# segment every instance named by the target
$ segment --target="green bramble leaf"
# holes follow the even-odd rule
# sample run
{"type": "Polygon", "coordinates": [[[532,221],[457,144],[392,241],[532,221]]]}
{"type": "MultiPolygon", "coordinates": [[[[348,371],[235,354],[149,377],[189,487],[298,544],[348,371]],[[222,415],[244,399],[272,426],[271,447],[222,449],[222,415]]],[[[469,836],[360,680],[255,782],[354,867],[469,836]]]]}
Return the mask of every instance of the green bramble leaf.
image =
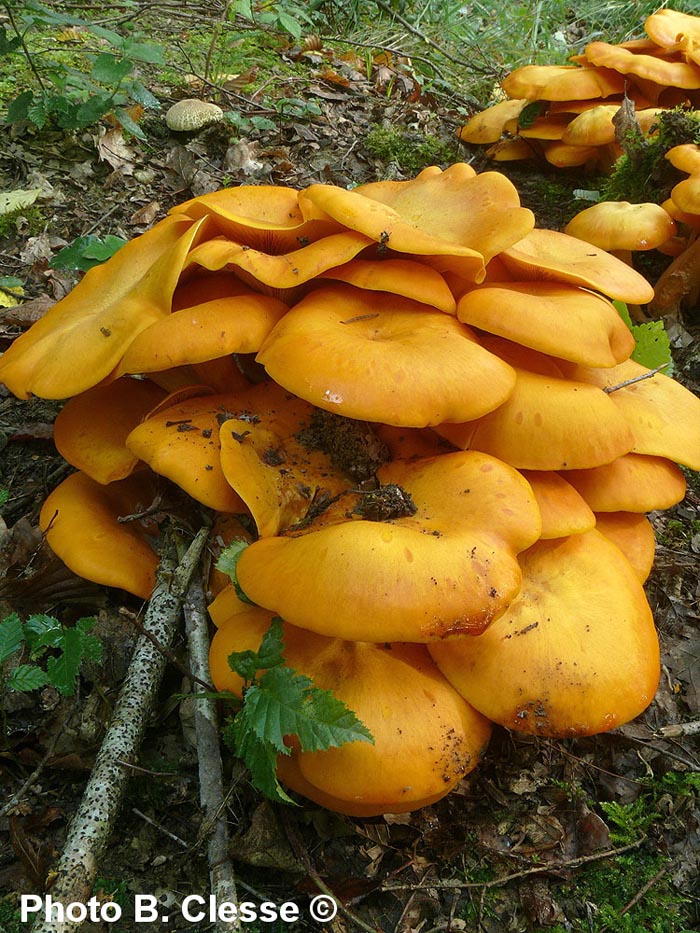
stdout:
{"type": "Polygon", "coordinates": [[[42,614],[33,614],[26,622],[24,628],[24,636],[27,644],[33,656],[37,655],[43,647],[57,647],[61,642],[63,627],[56,618],[42,614]]]}
{"type": "Polygon", "coordinates": [[[649,369],[657,369],[664,366],[664,374],[671,376],[673,372],[673,363],[670,344],[663,322],[659,320],[636,324],[632,322],[627,305],[616,299],[613,304],[635,338],[636,346],[630,358],[649,369]]]}
{"type": "Polygon", "coordinates": [[[228,658],[229,667],[245,681],[252,683],[258,671],[276,667],[284,664],[283,653],[284,648],[282,622],[281,618],[274,618],[271,623],[270,627],[263,637],[260,647],[257,652],[249,650],[231,653],[228,658]]]}
{"type": "Polygon", "coordinates": [[[52,268],[67,270],[78,270],[85,271],[108,260],[125,244],[126,240],[120,237],[109,235],[102,239],[94,235],[79,237],[68,246],[59,251],[52,259],[49,264],[52,268]]]}
{"type": "MultiPolygon", "coordinates": [[[[5,489],[0,489],[0,509],[9,500],[9,490],[5,489]]],[[[5,277],[10,280],[9,283],[3,283],[3,279],[0,277],[0,289],[18,287],[14,283],[12,277],[5,277]]],[[[21,287],[21,282],[18,280],[15,280],[21,287]]]]}
{"type": "Polygon", "coordinates": [[[34,94],[30,89],[20,94],[8,105],[6,119],[6,124],[13,124],[28,119],[28,111],[34,100],[34,94]]]}
{"type": "Polygon", "coordinates": [[[319,688],[307,677],[284,665],[283,622],[276,617],[263,637],[258,651],[234,652],[228,659],[232,669],[249,684],[243,691],[243,704],[232,723],[224,731],[224,739],[249,768],[254,786],[269,798],[283,803],[293,803],[278,782],[276,775],[277,755],[291,753],[284,737],[295,736],[302,751],[321,751],[353,741],[374,742],[372,735],[351,710],[330,691],[319,688]]]}
{"type": "Polygon", "coordinates": [[[47,673],[35,665],[31,664],[20,665],[11,672],[6,681],[6,685],[7,689],[19,692],[29,692],[43,687],[49,685],[51,681],[47,673]]]}
{"type": "Polygon", "coordinates": [[[518,126],[523,129],[529,128],[544,111],[547,105],[544,101],[533,101],[525,106],[518,116],[518,126]]]}
{"type": "Polygon", "coordinates": [[[244,592],[239,583],[237,577],[237,565],[242,553],[249,544],[245,539],[234,539],[227,548],[223,550],[216,564],[217,569],[228,576],[231,580],[237,595],[240,600],[251,605],[255,605],[244,592]]]}
{"type": "Polygon", "coordinates": [[[147,138],[145,134],[138,124],[124,108],[115,108],[114,115],[124,130],[136,137],[143,140],[147,138]]]}
{"type": "Polygon", "coordinates": [[[102,53],[95,58],[91,71],[91,76],[94,80],[110,85],[114,85],[118,84],[128,75],[132,72],[133,64],[130,60],[118,57],[109,53],[102,53]]]}
{"type": "Polygon", "coordinates": [[[64,628],[59,645],[62,653],[57,657],[50,657],[47,662],[47,672],[50,683],[63,695],[72,695],[75,691],[76,680],[83,660],[99,660],[102,653],[102,645],[96,637],[90,634],[89,630],[95,622],[91,619],[83,619],[78,622],[74,628],[64,628]]]}
{"type": "Polygon", "coordinates": [[[0,665],[6,660],[22,648],[24,644],[24,638],[20,616],[16,613],[12,613],[0,623],[0,665]]]}
{"type": "Polygon", "coordinates": [[[0,55],[5,55],[14,52],[21,48],[21,40],[19,36],[8,37],[7,29],[3,26],[0,26],[0,55]]]}

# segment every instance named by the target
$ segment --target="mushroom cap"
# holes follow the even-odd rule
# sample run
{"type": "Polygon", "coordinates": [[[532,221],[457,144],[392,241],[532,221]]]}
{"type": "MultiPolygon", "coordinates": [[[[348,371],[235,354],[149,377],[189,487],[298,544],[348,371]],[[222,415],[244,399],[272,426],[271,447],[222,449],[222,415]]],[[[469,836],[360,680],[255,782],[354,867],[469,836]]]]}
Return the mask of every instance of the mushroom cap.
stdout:
{"type": "Polygon", "coordinates": [[[381,483],[397,486],[411,497],[417,509],[416,514],[382,520],[352,519],[325,525],[322,519],[291,536],[260,539],[242,552],[237,565],[238,582],[250,600],[280,614],[287,621],[319,633],[356,640],[426,642],[454,632],[479,632],[504,610],[519,589],[520,573],[515,555],[539,537],[542,524],[529,484],[517,473],[495,459],[476,452],[455,452],[424,460],[389,463],[377,472],[381,483]]]}
{"type": "Polygon", "coordinates": [[[657,45],[666,47],[675,45],[681,35],[694,36],[700,39],[700,17],[687,14],[663,7],[647,17],[644,27],[646,33],[657,45]]]}
{"type": "MultiPolygon", "coordinates": [[[[571,145],[582,146],[597,146],[610,144],[616,141],[616,135],[613,119],[620,109],[620,103],[601,105],[581,113],[570,122],[562,138],[563,142],[571,145]]],[[[636,111],[636,115],[643,132],[648,133],[660,114],[664,112],[664,108],[648,108],[636,111]]]]}
{"type": "Polygon", "coordinates": [[[508,132],[516,133],[521,137],[527,139],[535,139],[547,141],[552,140],[561,140],[571,119],[571,115],[563,113],[559,114],[552,114],[548,112],[544,115],[540,116],[525,126],[519,126],[517,119],[512,120],[507,127],[508,132]]]}
{"type": "Polygon", "coordinates": [[[665,458],[629,453],[606,465],[586,470],[571,470],[566,472],[566,480],[577,490],[595,513],[621,511],[642,513],[669,508],[683,499],[686,491],[685,477],[679,468],[665,458]]]}
{"type": "Polygon", "coordinates": [[[55,305],[23,335],[18,338],[0,359],[0,380],[16,395],[25,399],[32,394],[47,398],[64,398],[81,393],[109,377],[133,339],[154,322],[170,313],[173,293],[190,247],[195,241],[201,223],[181,218],[166,218],[149,231],[124,245],[108,262],[92,268],[69,294],[55,305]]]}
{"type": "Polygon", "coordinates": [[[644,514],[620,511],[596,514],[596,529],[618,547],[629,562],[642,584],[646,581],[653,567],[656,542],[653,526],[644,514]]]}
{"type": "Polygon", "coordinates": [[[549,358],[494,337],[488,342],[491,349],[503,356],[516,368],[517,376],[515,388],[509,399],[497,409],[480,419],[459,425],[441,424],[434,429],[458,447],[484,451],[520,469],[553,471],[586,468],[611,462],[631,449],[635,439],[625,418],[604,391],[590,392],[583,382],[562,378],[562,370],[549,358]]]}
{"type": "Polygon", "coordinates": [[[659,649],[653,618],[637,575],[621,552],[597,530],[560,539],[539,542],[522,555],[523,583],[521,592],[503,616],[478,638],[451,638],[429,648],[439,668],[465,698],[491,720],[516,731],[555,737],[587,736],[612,729],[639,715],[654,698],[660,674],[659,649]]]}
{"type": "Polygon", "coordinates": [[[289,252],[278,254],[267,253],[223,237],[208,240],[191,251],[188,257],[186,267],[199,266],[211,271],[218,271],[229,267],[257,282],[278,289],[294,288],[333,268],[351,260],[372,241],[355,231],[346,231],[341,233],[333,234],[289,252]]]}
{"type": "Polygon", "coordinates": [[[700,145],[691,143],[687,143],[675,146],[667,150],[664,157],[669,160],[674,167],[690,175],[700,173],[700,145]]]}
{"type": "Polygon", "coordinates": [[[291,526],[304,519],[317,502],[332,499],[357,485],[350,475],[334,467],[328,454],[311,447],[310,441],[304,442],[304,432],[310,430],[314,409],[310,404],[292,395],[272,381],[258,385],[238,396],[227,412],[227,419],[220,428],[221,464],[225,478],[249,508],[261,538],[283,533],[291,526]]]}
{"type": "Polygon", "coordinates": [[[652,202],[632,204],[626,201],[601,201],[580,212],[565,226],[564,233],[592,244],[605,250],[646,250],[655,248],[676,234],[676,223],[661,206],[652,202]]]}
{"type": "Polygon", "coordinates": [[[546,146],[544,153],[546,160],[551,164],[559,168],[575,167],[592,163],[599,158],[599,149],[594,146],[587,146],[569,145],[563,142],[552,142],[546,146]]]}
{"type": "Polygon", "coordinates": [[[421,427],[442,422],[469,420],[497,407],[509,396],[515,379],[510,367],[481,347],[469,327],[440,311],[428,311],[425,305],[390,294],[371,292],[340,284],[315,289],[284,316],[264,343],[256,358],[278,384],[318,407],[352,418],[402,426],[421,427]]]}
{"type": "MultiPolygon", "coordinates": [[[[629,425],[634,438],[633,453],[662,457],[696,470],[700,470],[700,399],[679,383],[661,373],[609,392],[608,396],[629,425]]],[[[615,367],[605,369],[589,368],[562,363],[569,377],[607,390],[652,371],[630,359],[615,367]]]]}
{"type": "Polygon", "coordinates": [[[528,102],[526,99],[513,100],[507,99],[496,103],[473,115],[465,125],[459,128],[457,135],[463,142],[471,144],[489,144],[497,142],[504,131],[506,123],[513,119],[517,119],[528,102]]]}
{"type": "MultiPolygon", "coordinates": [[[[320,804],[350,815],[366,816],[409,811],[441,798],[475,767],[490,737],[490,723],[467,704],[436,668],[424,646],[404,644],[370,644],[323,637],[284,623],[284,658],[289,667],[311,679],[317,687],[332,691],[370,731],[375,742],[357,741],[319,752],[301,752],[293,746],[290,756],[278,756],[279,777],[292,788],[320,804]]],[[[212,641],[210,667],[215,687],[240,693],[240,681],[225,662],[231,652],[256,649],[273,615],[256,609],[238,614],[219,628],[212,641]]]]}
{"type": "Polygon", "coordinates": [[[648,303],[653,297],[653,288],[641,275],[618,259],[574,237],[551,230],[536,228],[518,243],[502,252],[499,257],[512,272],[521,278],[564,282],[585,287],[622,301],[638,304],[648,303]]]}
{"type": "Polygon", "coordinates": [[[256,353],[267,336],[288,309],[281,300],[248,290],[247,294],[220,297],[178,310],[152,324],[138,335],[130,345],[117,368],[117,373],[147,373],[170,369],[178,366],[221,358],[233,353],[256,353]]]}
{"type": "Polygon", "coordinates": [[[193,132],[201,129],[208,125],[223,120],[223,110],[215,104],[192,98],[180,100],[171,106],[166,113],[165,120],[167,127],[171,130],[177,132],[193,132]]]}
{"type": "Polygon", "coordinates": [[[158,536],[158,526],[149,519],[124,523],[118,521],[119,517],[134,514],[150,505],[157,493],[153,474],[141,472],[104,486],[80,471],[71,475],[48,496],[41,509],[39,524],[51,549],[74,573],[99,584],[119,588],[145,599],[150,597],[154,584],[158,558],[148,542],[148,536],[158,536]]]}
{"type": "Polygon", "coordinates": [[[236,187],[223,189],[193,198],[171,209],[170,214],[183,214],[195,220],[207,216],[219,235],[264,253],[275,255],[296,250],[329,234],[342,232],[342,226],[329,218],[305,220],[298,203],[298,190],[278,185],[241,185],[236,187]]]}
{"type": "Polygon", "coordinates": [[[529,483],[533,491],[542,519],[541,539],[561,538],[588,531],[595,527],[596,517],[584,499],[566,479],[556,472],[544,471],[522,470],[522,474],[529,483]]]}
{"type": "Polygon", "coordinates": [[[403,182],[381,182],[360,186],[351,192],[329,185],[312,185],[300,194],[300,204],[306,213],[306,204],[320,209],[346,226],[397,252],[428,256],[443,255],[459,257],[471,263],[473,278],[478,281],[483,275],[484,263],[527,233],[534,225],[533,212],[521,207],[516,189],[506,177],[489,171],[478,175],[468,166],[458,162],[444,172],[423,170],[414,180],[403,182]]]}
{"type": "Polygon", "coordinates": [[[404,259],[385,259],[380,262],[361,259],[356,259],[324,272],[321,277],[347,283],[366,290],[383,291],[418,302],[452,315],[456,314],[456,303],[445,279],[437,270],[426,264],[404,259]]]}
{"type": "Polygon", "coordinates": [[[69,400],[56,418],[54,429],[54,439],[58,452],[70,463],[101,484],[106,484],[126,477],[137,468],[138,459],[126,446],[126,439],[131,431],[166,395],[165,391],[150,381],[125,378],[109,384],[94,387],[69,400]]]}
{"type": "Polygon", "coordinates": [[[486,157],[496,162],[515,161],[535,158],[537,150],[532,144],[521,137],[499,140],[486,151],[486,157]]]}
{"type": "Polygon", "coordinates": [[[524,98],[528,100],[566,101],[605,98],[613,94],[623,93],[624,85],[623,78],[613,70],[604,68],[580,67],[576,65],[525,65],[511,72],[502,82],[502,88],[510,98],[524,98]]]}
{"type": "Polygon", "coordinates": [[[146,462],[155,472],[167,477],[196,500],[220,512],[245,513],[246,508],[241,498],[227,482],[221,466],[219,432],[220,419],[225,419],[229,410],[237,404],[238,395],[205,395],[162,406],[132,431],[125,442],[133,454],[146,462]]]}
{"type": "Polygon", "coordinates": [[[529,281],[497,284],[475,288],[461,297],[457,309],[457,317],[465,323],[550,355],[596,366],[611,366],[628,358],[635,348],[634,337],[610,302],[593,292],[562,283],[529,281]]]}
{"type": "Polygon", "coordinates": [[[671,192],[671,198],[674,204],[683,211],[690,214],[700,214],[700,170],[674,186],[671,192]]]}
{"type": "Polygon", "coordinates": [[[640,53],[601,41],[596,41],[588,44],[585,49],[586,58],[594,65],[614,69],[620,76],[629,74],[654,82],[659,85],[685,89],[700,89],[700,70],[695,65],[684,62],[667,61],[659,57],[640,53]]]}

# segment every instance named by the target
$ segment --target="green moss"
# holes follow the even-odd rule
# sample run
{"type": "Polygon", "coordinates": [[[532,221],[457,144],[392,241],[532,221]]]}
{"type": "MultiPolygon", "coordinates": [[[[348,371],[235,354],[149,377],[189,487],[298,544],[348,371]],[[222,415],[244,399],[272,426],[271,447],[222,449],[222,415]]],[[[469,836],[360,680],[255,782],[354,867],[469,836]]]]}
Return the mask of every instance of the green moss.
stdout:
{"type": "Polygon", "coordinates": [[[374,157],[386,163],[395,162],[405,173],[416,173],[428,166],[447,163],[455,159],[457,146],[456,142],[442,140],[434,136],[412,133],[376,125],[371,129],[366,139],[366,147],[374,157]]]}
{"type": "Polygon", "coordinates": [[[638,203],[654,200],[659,204],[669,196],[671,188],[686,175],[675,169],[665,157],[668,150],[675,146],[687,143],[700,143],[700,117],[681,108],[665,111],[659,116],[657,133],[649,138],[629,133],[624,147],[627,152],[619,159],[613,172],[603,184],[601,190],[601,200],[626,201],[638,203]]]}
{"type": "Polygon", "coordinates": [[[46,221],[39,206],[33,205],[0,215],[0,238],[6,238],[19,232],[24,236],[37,236],[45,230],[46,221]]]}

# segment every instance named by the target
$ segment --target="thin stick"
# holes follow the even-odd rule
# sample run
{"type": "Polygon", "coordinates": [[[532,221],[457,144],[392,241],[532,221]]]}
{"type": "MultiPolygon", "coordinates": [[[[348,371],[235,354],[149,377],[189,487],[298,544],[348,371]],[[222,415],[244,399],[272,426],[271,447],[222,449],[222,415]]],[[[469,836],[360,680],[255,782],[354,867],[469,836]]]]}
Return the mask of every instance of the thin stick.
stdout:
{"type": "Polygon", "coordinates": [[[653,734],[655,738],[675,738],[685,736],[690,736],[700,734],[700,720],[666,726],[660,728],[653,734]]]}
{"type": "Polygon", "coordinates": [[[191,847],[187,842],[170,831],[165,827],[138,809],[136,808],[132,808],[132,812],[150,825],[185,849],[190,851],[191,847]]]}
{"type": "Polygon", "coordinates": [[[614,857],[640,847],[648,838],[644,835],[632,843],[621,847],[562,862],[539,865],[535,867],[503,876],[486,882],[430,881],[425,885],[413,884],[394,884],[382,885],[381,891],[419,890],[424,887],[449,890],[454,889],[460,889],[493,888],[502,886],[516,880],[533,875],[573,869],[592,862],[614,857]]]}
{"type": "Polygon", "coordinates": [[[669,869],[668,865],[664,865],[635,895],[620,911],[621,916],[631,910],[662,877],[668,873],[669,869]]]}
{"type": "Polygon", "coordinates": [[[603,388],[603,391],[609,394],[616,391],[647,379],[651,378],[663,370],[668,367],[669,363],[664,363],[654,369],[642,374],[624,381],[616,385],[603,388]]]}
{"type": "MultiPolygon", "coordinates": [[[[211,891],[217,903],[228,902],[237,904],[235,877],[229,853],[228,827],[224,816],[225,804],[217,711],[209,690],[206,694],[195,692],[194,716],[200,779],[200,799],[205,815],[201,835],[209,834],[208,849],[211,891]]],[[[209,661],[209,641],[206,602],[201,578],[190,583],[185,602],[184,611],[189,653],[189,665],[199,684],[210,680],[209,661]]],[[[240,922],[237,916],[232,921],[217,919],[214,929],[218,933],[240,929],[240,922]]]]}
{"type": "MultiPolygon", "coordinates": [[[[107,847],[127,785],[129,770],[118,764],[117,759],[131,761],[137,756],[166,665],[166,658],[146,637],[140,637],[138,641],[109,726],[78,809],[70,825],[63,851],[55,870],[51,896],[65,906],[72,902],[86,903],[89,898],[101,858],[107,847]]],[[[191,576],[199,561],[208,536],[208,530],[202,529],[195,538],[177,571],[173,544],[167,540],[156,576],[156,583],[146,615],[145,629],[154,635],[159,643],[169,648],[175,638],[184,592],[183,581],[191,576]]],[[[80,927],[80,921],[45,921],[39,916],[32,928],[33,933],[70,933],[80,927]]]]}

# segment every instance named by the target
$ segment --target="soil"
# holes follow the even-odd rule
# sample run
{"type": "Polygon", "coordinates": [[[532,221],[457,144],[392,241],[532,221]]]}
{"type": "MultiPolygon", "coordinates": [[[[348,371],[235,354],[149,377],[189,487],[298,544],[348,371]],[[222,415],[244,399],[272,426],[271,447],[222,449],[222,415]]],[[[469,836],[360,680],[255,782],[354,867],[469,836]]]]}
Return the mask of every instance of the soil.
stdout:
{"type": "MultiPolygon", "coordinates": [[[[558,741],[522,736],[497,728],[482,765],[442,802],[412,814],[363,820],[341,817],[303,801],[295,808],[272,805],[255,792],[243,768],[226,753],[227,814],[241,899],[298,902],[306,912],[320,877],[344,908],[328,930],[422,931],[537,931],[700,930],[700,756],[695,735],[660,736],[661,727],[700,719],[700,644],[697,563],[700,546],[700,487],[692,476],[685,502],[654,520],[660,548],[648,589],[663,644],[663,674],[655,702],[639,720],[595,738],[558,741]]],[[[425,95],[407,68],[397,66],[390,94],[378,75],[353,77],[347,85],[317,78],[318,62],[311,58],[304,94],[319,105],[320,116],[280,119],[275,128],[241,136],[224,123],[187,137],[168,132],[160,115],[143,118],[147,142],[114,136],[120,158],[106,153],[107,124],[74,134],[14,125],[0,146],[0,189],[41,187],[37,213],[17,215],[1,249],[2,272],[25,282],[24,303],[0,315],[0,345],[3,349],[73,285],[78,275],[50,268],[49,261],[61,246],[86,233],[135,237],[179,201],[230,184],[279,184],[298,188],[321,181],[344,186],[413,174],[370,153],[365,142],[371,126],[409,127],[422,138],[433,136],[457,159],[469,160],[477,154],[455,147],[454,130],[461,118],[453,99],[425,95]]],[[[41,501],[70,471],[55,450],[50,429],[61,403],[16,399],[0,387],[0,488],[10,491],[0,519],[1,567],[0,618],[12,611],[58,613],[63,622],[95,614],[104,660],[83,670],[76,698],[63,698],[51,687],[29,694],[6,694],[1,707],[4,727],[0,755],[0,799],[17,791],[38,766],[38,777],[0,824],[0,929],[15,931],[18,894],[43,891],[89,774],[137,635],[130,619],[143,608],[137,599],[78,580],[48,553],[35,526],[41,501]]],[[[187,683],[174,665],[170,669],[95,890],[125,905],[120,931],[211,930],[214,924],[177,921],[178,906],[188,894],[208,896],[209,876],[187,683]],[[130,920],[134,894],[154,894],[173,917],[168,925],[130,920]]],[[[572,205],[560,192],[589,186],[590,179],[539,169],[522,185],[541,226],[559,227],[572,205]]],[[[676,375],[696,391],[700,388],[699,335],[691,314],[680,337],[676,375]]],[[[216,86],[208,89],[221,103],[255,113],[258,102],[216,86]]],[[[301,97],[298,85],[270,76],[278,98],[301,97]]],[[[162,94],[164,106],[186,92],[181,88],[162,94]]],[[[109,923],[86,923],[84,930],[107,931],[109,923]]],[[[182,639],[174,652],[182,661],[186,651],[182,639]]],[[[296,929],[319,928],[306,919],[296,929]]]]}

